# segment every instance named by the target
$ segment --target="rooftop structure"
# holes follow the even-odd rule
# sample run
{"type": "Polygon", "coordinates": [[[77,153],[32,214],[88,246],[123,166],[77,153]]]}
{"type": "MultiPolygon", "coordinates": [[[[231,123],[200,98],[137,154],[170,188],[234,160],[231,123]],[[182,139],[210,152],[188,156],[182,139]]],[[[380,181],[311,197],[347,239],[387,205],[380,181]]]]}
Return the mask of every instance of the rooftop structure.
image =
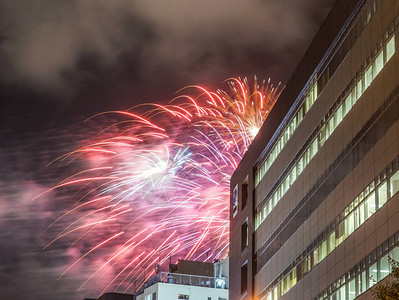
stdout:
{"type": "Polygon", "coordinates": [[[180,260],[177,265],[170,265],[171,272],[160,272],[149,279],[138,292],[136,296],[136,300],[166,300],[179,299],[202,300],[228,300],[228,259],[212,263],[207,263],[201,262],[180,260]]]}

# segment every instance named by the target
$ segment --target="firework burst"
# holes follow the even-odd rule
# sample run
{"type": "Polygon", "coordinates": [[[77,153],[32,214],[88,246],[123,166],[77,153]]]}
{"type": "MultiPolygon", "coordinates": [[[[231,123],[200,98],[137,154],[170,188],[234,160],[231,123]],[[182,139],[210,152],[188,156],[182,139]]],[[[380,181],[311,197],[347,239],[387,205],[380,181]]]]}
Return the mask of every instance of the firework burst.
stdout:
{"type": "Polygon", "coordinates": [[[208,261],[226,256],[228,249],[229,221],[229,183],[230,177],[269,113],[282,89],[271,85],[270,80],[259,84],[255,77],[251,88],[247,80],[227,79],[228,91],[209,91],[199,86],[192,86],[182,89],[186,94],[180,94],[167,105],[149,104],[146,112],[140,115],[130,111],[106,112],[117,116],[117,121],[110,124],[101,131],[97,140],[57,159],[69,164],[76,163],[87,168],[66,179],[51,189],[73,191],[74,206],[53,222],[48,228],[57,234],[44,248],[61,241],[66,242],[80,254],[60,276],[65,276],[84,261],[96,267],[92,275],[83,283],[82,287],[95,278],[111,278],[105,285],[104,291],[109,289],[131,292],[154,274],[153,264],[163,265],[179,258],[208,261]],[[101,262],[92,258],[95,253],[100,253],[101,262]],[[192,95],[186,93],[193,89],[192,95]]]}

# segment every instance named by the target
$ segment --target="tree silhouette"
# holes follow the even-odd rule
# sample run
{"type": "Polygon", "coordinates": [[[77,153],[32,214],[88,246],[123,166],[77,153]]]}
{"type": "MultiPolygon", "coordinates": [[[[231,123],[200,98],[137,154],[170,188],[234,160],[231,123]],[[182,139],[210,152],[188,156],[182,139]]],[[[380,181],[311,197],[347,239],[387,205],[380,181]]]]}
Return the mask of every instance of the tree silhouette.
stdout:
{"type": "Polygon", "coordinates": [[[388,257],[388,259],[392,269],[392,273],[391,274],[384,283],[379,283],[375,285],[376,286],[372,288],[372,293],[374,297],[374,298],[384,300],[399,299],[399,262],[390,257],[388,257]]]}

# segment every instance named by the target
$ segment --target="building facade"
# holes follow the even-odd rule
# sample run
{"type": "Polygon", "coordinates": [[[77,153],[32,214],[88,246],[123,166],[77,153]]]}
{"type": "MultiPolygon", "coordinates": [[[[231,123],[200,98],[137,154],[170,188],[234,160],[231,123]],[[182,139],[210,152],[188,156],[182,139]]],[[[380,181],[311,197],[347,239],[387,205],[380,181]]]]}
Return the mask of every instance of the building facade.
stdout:
{"type": "Polygon", "coordinates": [[[183,284],[163,282],[158,282],[146,288],[145,288],[143,293],[136,296],[136,300],[178,300],[182,299],[197,300],[228,300],[228,290],[224,289],[219,289],[212,287],[207,287],[205,282],[205,286],[201,286],[196,284],[183,284]]]}
{"type": "Polygon", "coordinates": [[[390,271],[388,256],[399,258],[399,188],[399,0],[338,0],[333,7],[289,81],[260,131],[231,179],[230,276],[229,299],[355,299],[371,299],[370,287],[387,276],[390,271]]]}

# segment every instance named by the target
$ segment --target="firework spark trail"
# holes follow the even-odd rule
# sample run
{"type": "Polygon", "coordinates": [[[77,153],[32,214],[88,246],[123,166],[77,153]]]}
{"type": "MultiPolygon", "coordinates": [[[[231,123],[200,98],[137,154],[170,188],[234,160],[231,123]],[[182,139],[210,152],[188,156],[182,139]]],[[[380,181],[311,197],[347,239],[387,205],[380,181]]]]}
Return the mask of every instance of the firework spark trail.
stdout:
{"type": "Polygon", "coordinates": [[[223,257],[227,254],[229,229],[229,179],[254,138],[282,90],[279,86],[273,87],[268,80],[259,85],[255,76],[252,88],[246,79],[227,79],[228,91],[210,91],[200,86],[189,86],[179,92],[193,91],[191,95],[179,95],[167,105],[147,104],[149,108],[142,115],[129,111],[106,112],[90,118],[87,122],[101,115],[115,115],[118,119],[101,130],[98,139],[53,161],[52,163],[82,164],[89,167],[84,170],[72,175],[41,195],[60,190],[74,191],[75,206],[55,219],[48,228],[61,228],[45,247],[64,239],[82,253],[59,277],[64,275],[83,260],[96,267],[96,271],[82,284],[80,289],[101,272],[101,278],[110,273],[111,279],[102,291],[112,288],[129,291],[136,282],[143,283],[154,273],[152,269],[154,263],[163,264],[171,257],[209,261],[223,257]],[[100,248],[105,258],[99,265],[89,258],[100,248]]]}

